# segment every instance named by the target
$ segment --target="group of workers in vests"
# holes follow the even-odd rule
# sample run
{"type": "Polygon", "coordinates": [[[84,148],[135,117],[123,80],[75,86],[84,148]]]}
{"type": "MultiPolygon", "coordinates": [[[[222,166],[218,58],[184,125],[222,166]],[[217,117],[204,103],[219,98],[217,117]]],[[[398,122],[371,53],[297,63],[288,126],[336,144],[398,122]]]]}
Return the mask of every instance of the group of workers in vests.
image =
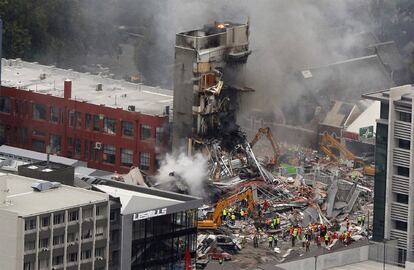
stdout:
{"type": "Polygon", "coordinates": [[[247,208],[235,208],[232,207],[228,208],[224,208],[222,211],[222,217],[221,215],[222,221],[225,221],[230,220],[233,225],[235,224],[235,221],[236,219],[241,220],[246,220],[248,216],[249,212],[247,208]]]}

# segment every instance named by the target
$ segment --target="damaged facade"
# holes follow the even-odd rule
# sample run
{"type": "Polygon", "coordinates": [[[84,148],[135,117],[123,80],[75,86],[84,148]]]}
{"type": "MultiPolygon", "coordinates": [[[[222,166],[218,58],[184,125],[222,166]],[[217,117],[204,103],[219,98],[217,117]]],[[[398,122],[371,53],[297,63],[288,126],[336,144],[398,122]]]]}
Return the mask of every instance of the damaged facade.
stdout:
{"type": "Polygon", "coordinates": [[[237,108],[237,92],[249,90],[232,84],[232,78],[236,77],[250,53],[249,46],[249,24],[237,24],[225,22],[221,23],[216,22],[212,25],[207,25],[200,29],[176,34],[174,82],[174,102],[173,147],[178,148],[186,145],[190,151],[194,144],[203,143],[208,139],[237,135],[238,128],[235,124],[235,112],[237,108]]]}

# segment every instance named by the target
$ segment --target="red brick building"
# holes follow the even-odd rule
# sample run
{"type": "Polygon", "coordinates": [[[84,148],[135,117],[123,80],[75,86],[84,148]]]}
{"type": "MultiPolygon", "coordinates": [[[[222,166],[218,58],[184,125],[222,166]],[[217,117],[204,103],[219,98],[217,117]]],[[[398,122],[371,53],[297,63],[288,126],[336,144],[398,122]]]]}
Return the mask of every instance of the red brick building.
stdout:
{"type": "Polygon", "coordinates": [[[167,91],[140,85],[138,90],[136,85],[91,75],[75,73],[54,68],[20,61],[18,63],[22,68],[10,65],[3,68],[3,85],[0,91],[0,143],[42,152],[49,146],[54,154],[86,161],[89,167],[104,170],[125,173],[133,166],[138,166],[144,171],[150,174],[155,172],[162,156],[169,147],[169,116],[168,108],[170,99],[167,91]],[[36,73],[40,74],[31,85],[23,84],[12,87],[4,86],[23,82],[16,77],[23,77],[32,83],[36,73]],[[52,72],[62,73],[73,80],[73,89],[71,80],[65,81],[52,72]],[[116,103],[99,104],[95,103],[114,99],[116,103]],[[64,84],[64,91],[55,88],[57,83],[64,84]],[[148,114],[144,111],[157,111],[161,114],[148,114]],[[55,84],[50,88],[50,82],[53,78],[55,84]],[[41,68],[33,70],[33,65],[41,68]],[[49,82],[43,77],[49,77],[49,82]],[[94,83],[101,80],[104,83],[94,83]]]}

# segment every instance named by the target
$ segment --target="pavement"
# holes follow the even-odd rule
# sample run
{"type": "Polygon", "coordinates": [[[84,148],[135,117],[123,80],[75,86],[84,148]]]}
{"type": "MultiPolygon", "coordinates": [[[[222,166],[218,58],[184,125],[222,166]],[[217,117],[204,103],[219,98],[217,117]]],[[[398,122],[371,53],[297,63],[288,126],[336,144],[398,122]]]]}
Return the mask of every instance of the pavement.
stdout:
{"type": "Polygon", "coordinates": [[[387,264],[385,266],[381,263],[373,261],[366,261],[358,263],[357,263],[339,267],[331,268],[328,270],[378,270],[382,269],[389,270],[399,270],[404,269],[404,268],[391,265],[387,264]]]}

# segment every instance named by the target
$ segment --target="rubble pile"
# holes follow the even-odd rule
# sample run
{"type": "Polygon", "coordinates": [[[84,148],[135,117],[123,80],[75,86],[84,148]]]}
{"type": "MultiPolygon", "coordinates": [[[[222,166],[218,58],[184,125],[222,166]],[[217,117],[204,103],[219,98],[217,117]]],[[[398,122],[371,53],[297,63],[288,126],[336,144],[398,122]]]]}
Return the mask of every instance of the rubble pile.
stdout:
{"type": "Polygon", "coordinates": [[[300,256],[333,250],[345,247],[355,241],[362,241],[368,237],[372,218],[373,198],[373,178],[363,174],[362,169],[356,169],[346,160],[333,161],[317,151],[299,146],[277,145],[277,161],[271,148],[263,144],[256,144],[253,148],[247,141],[242,144],[238,144],[230,151],[223,150],[217,141],[205,146],[203,151],[209,161],[210,192],[216,194],[199,213],[199,230],[197,254],[199,266],[205,266],[210,259],[231,260],[242,268],[248,268],[258,264],[273,260],[280,262],[300,256]],[[250,199],[254,204],[253,210],[249,209],[250,199]],[[253,192],[253,197],[248,195],[253,192]]]}

